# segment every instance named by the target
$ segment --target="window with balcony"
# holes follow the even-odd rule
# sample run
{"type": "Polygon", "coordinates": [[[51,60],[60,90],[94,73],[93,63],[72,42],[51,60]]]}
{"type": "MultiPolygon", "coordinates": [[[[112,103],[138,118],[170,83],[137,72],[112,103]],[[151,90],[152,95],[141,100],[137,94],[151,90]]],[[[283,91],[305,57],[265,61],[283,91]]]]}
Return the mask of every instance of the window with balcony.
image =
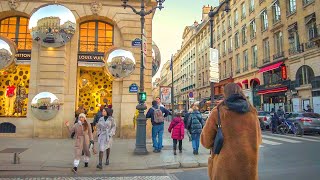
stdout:
{"type": "Polygon", "coordinates": [[[269,43],[269,39],[267,38],[268,39],[264,39],[263,42],[263,63],[267,63],[270,62],[270,52],[269,43]]]}
{"type": "Polygon", "coordinates": [[[303,0],[303,5],[306,6],[314,2],[314,0],[303,0]]]}
{"type": "Polygon", "coordinates": [[[231,16],[229,16],[228,19],[228,30],[229,32],[232,28],[232,23],[231,16]]]}
{"type": "Polygon", "coordinates": [[[235,47],[236,49],[240,47],[239,36],[239,32],[238,32],[236,33],[235,34],[235,47]]]}
{"type": "Polygon", "coordinates": [[[287,15],[290,15],[296,12],[296,0],[287,0],[287,15]]]}
{"type": "Polygon", "coordinates": [[[250,13],[254,11],[255,7],[255,0],[250,0],[249,3],[250,1],[249,6],[249,11],[250,13]]]}
{"type": "Polygon", "coordinates": [[[284,57],[283,46],[283,35],[281,31],[276,33],[275,32],[274,39],[275,47],[274,51],[275,53],[273,58],[276,59],[284,57]]]}
{"type": "Polygon", "coordinates": [[[243,58],[244,62],[243,67],[243,71],[247,71],[248,69],[248,50],[245,50],[243,53],[243,58]]]}
{"type": "Polygon", "coordinates": [[[223,78],[226,78],[227,74],[226,76],[227,72],[227,65],[226,61],[223,62],[224,66],[223,64],[224,68],[224,74],[223,78]]]}
{"type": "Polygon", "coordinates": [[[318,32],[316,22],[316,17],[315,13],[314,13],[310,15],[305,18],[306,27],[308,36],[308,39],[311,40],[317,37],[318,36],[318,32]]]}
{"type": "Polygon", "coordinates": [[[226,33],[226,25],[224,20],[222,23],[222,35],[223,37],[226,33]]]}
{"type": "Polygon", "coordinates": [[[281,68],[277,68],[279,69],[275,69],[272,71],[268,71],[263,73],[264,84],[267,85],[281,83],[279,82],[283,81],[281,74],[281,68]]]}
{"type": "Polygon", "coordinates": [[[243,26],[241,32],[242,30],[242,43],[243,45],[247,43],[247,32],[246,34],[247,30],[246,26],[247,25],[243,26]]]}
{"type": "Polygon", "coordinates": [[[274,24],[280,21],[281,19],[281,11],[279,3],[279,0],[275,1],[275,2],[272,7],[273,15],[273,24],[274,24]]]}
{"type": "Polygon", "coordinates": [[[252,39],[256,37],[256,23],[254,18],[250,23],[250,38],[252,39]]]}
{"type": "Polygon", "coordinates": [[[314,72],[312,68],[306,65],[302,65],[304,66],[301,66],[298,70],[296,74],[296,81],[300,84],[298,85],[303,85],[310,84],[314,77],[314,72]]]}
{"type": "Polygon", "coordinates": [[[268,28],[268,21],[267,10],[264,10],[261,14],[261,27],[262,31],[266,31],[268,28]]]}
{"type": "Polygon", "coordinates": [[[245,3],[242,3],[241,6],[242,7],[241,10],[242,8],[241,19],[245,19],[246,15],[246,7],[245,3]]]}
{"type": "Polygon", "coordinates": [[[300,45],[299,36],[298,32],[297,23],[295,23],[291,25],[288,28],[288,34],[289,38],[288,36],[289,44],[289,55],[293,55],[299,53],[303,51],[303,47],[300,45]]]}
{"type": "Polygon", "coordinates": [[[238,20],[239,16],[238,18],[238,12],[236,9],[234,12],[234,25],[235,27],[238,23],[239,19],[238,20]]]}
{"type": "Polygon", "coordinates": [[[217,26],[217,38],[219,41],[220,37],[220,26],[217,26]]]}
{"type": "Polygon", "coordinates": [[[232,58],[229,59],[230,70],[231,74],[230,72],[230,78],[232,75],[233,69],[233,65],[232,58]]]}
{"type": "Polygon", "coordinates": [[[240,57],[238,53],[236,56],[236,67],[237,65],[236,73],[240,73],[240,57]]]}
{"type": "Polygon", "coordinates": [[[218,53],[219,51],[218,55],[219,53],[219,59],[221,56],[221,51],[222,53],[220,46],[220,44],[218,44],[218,53]]]}
{"type": "Polygon", "coordinates": [[[251,47],[252,55],[252,62],[253,60],[252,64],[252,68],[256,68],[258,63],[258,58],[257,45],[255,45],[251,47]]]}
{"type": "Polygon", "coordinates": [[[227,47],[226,40],[224,40],[223,43],[223,56],[225,56],[227,51],[227,47]]]}

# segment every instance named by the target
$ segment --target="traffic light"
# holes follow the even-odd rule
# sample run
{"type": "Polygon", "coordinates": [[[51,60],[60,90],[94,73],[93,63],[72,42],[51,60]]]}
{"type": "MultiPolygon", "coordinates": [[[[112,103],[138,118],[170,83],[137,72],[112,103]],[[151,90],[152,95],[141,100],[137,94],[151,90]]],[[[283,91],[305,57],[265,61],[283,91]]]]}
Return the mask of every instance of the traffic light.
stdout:
{"type": "Polygon", "coordinates": [[[138,101],[141,102],[145,102],[147,97],[146,92],[139,92],[138,95],[138,101]]]}

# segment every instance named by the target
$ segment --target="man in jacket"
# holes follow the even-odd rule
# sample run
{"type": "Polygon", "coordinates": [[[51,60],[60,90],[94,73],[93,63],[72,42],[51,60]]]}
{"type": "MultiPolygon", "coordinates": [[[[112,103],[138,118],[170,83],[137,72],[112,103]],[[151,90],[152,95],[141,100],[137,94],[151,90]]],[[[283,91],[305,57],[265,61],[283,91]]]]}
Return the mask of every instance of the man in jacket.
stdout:
{"type": "Polygon", "coordinates": [[[203,125],[204,127],[204,122],[202,118],[201,114],[199,111],[199,107],[195,105],[193,107],[193,111],[189,116],[187,126],[188,131],[190,132],[192,141],[193,153],[194,155],[198,155],[199,153],[200,136],[202,131],[203,125]]]}
{"type": "Polygon", "coordinates": [[[161,152],[162,146],[163,135],[164,129],[164,122],[156,123],[154,117],[155,119],[155,112],[158,108],[159,109],[162,111],[163,115],[164,118],[168,116],[169,112],[167,109],[158,105],[157,101],[152,101],[152,108],[149,109],[146,115],[146,118],[151,118],[152,128],[152,138],[154,150],[153,152],[157,153],[161,152]]]}

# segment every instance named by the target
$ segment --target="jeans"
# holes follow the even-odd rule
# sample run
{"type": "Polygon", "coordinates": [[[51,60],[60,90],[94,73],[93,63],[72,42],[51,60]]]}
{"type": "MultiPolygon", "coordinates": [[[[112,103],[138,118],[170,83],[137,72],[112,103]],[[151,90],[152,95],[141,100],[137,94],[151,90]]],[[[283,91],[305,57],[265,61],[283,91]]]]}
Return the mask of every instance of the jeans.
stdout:
{"type": "Polygon", "coordinates": [[[176,150],[177,148],[177,144],[179,141],[179,149],[181,152],[182,148],[182,140],[173,139],[173,149],[176,150]]]}
{"type": "Polygon", "coordinates": [[[164,124],[160,125],[156,125],[152,127],[152,136],[153,146],[155,150],[161,150],[163,146],[162,147],[163,136],[164,128],[164,124]]]}
{"type": "Polygon", "coordinates": [[[199,149],[200,138],[200,134],[191,134],[192,140],[192,144],[193,150],[198,151],[199,149]]]}

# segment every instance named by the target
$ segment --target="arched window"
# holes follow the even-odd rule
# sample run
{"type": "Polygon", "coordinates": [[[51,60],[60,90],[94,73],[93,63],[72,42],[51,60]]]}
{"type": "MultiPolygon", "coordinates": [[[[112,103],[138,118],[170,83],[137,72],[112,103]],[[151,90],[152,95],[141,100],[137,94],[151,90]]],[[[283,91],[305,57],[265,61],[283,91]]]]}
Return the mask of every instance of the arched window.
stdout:
{"type": "Polygon", "coordinates": [[[21,50],[31,50],[32,46],[32,40],[31,35],[28,28],[29,19],[25,17],[17,16],[13,17],[9,17],[1,20],[0,23],[0,35],[2,35],[11,39],[16,43],[18,49],[21,50]]]}
{"type": "Polygon", "coordinates": [[[106,52],[113,44],[113,26],[107,23],[99,21],[89,21],[81,24],[80,25],[80,30],[79,51],[81,52],[102,53],[106,52]]]}
{"type": "Polygon", "coordinates": [[[308,65],[305,65],[301,66],[298,70],[296,74],[296,79],[299,83],[299,85],[311,84],[311,81],[314,77],[314,73],[311,67],[307,66],[308,65]]]}

